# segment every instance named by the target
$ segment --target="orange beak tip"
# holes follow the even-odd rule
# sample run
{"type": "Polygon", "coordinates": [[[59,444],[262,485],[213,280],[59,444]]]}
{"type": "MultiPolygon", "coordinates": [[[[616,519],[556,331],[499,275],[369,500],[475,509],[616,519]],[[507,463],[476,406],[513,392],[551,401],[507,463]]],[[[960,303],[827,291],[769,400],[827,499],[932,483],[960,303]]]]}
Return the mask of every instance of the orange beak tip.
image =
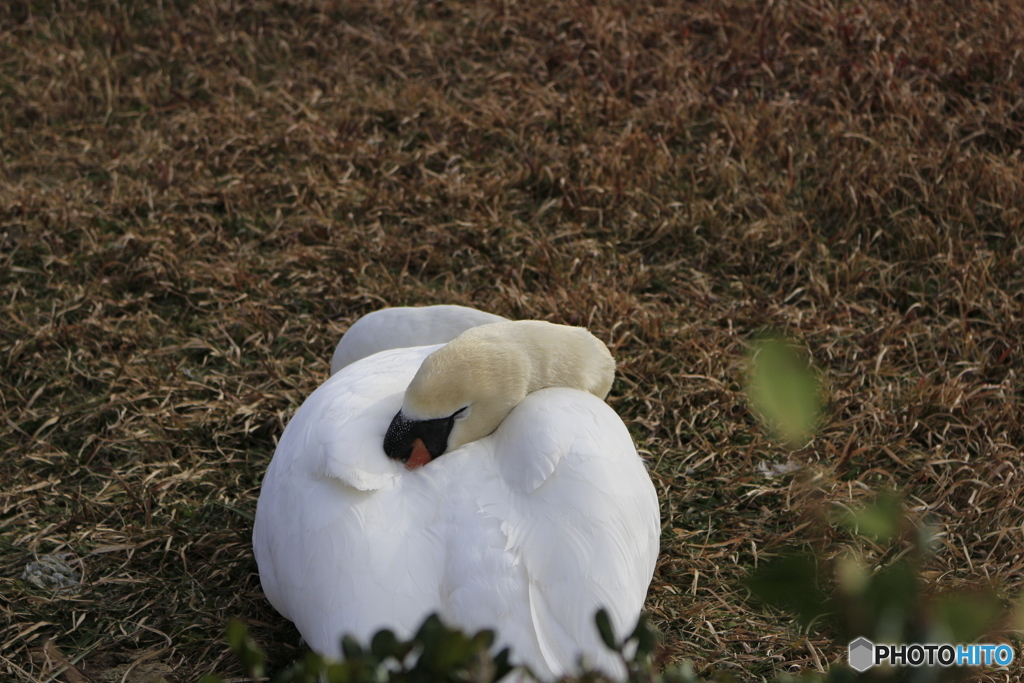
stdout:
{"type": "Polygon", "coordinates": [[[407,469],[412,470],[418,469],[430,462],[431,457],[429,452],[422,440],[417,438],[413,442],[411,455],[405,464],[407,469]]]}

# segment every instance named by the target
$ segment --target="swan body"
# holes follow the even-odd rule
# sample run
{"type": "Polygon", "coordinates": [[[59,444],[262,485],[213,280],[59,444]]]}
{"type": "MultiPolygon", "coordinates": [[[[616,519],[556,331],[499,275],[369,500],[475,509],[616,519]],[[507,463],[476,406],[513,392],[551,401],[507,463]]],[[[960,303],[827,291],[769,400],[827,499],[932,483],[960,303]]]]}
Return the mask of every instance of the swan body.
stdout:
{"type": "Polygon", "coordinates": [[[292,620],[314,651],[340,658],[340,635],[349,634],[364,642],[384,626],[407,638],[430,612],[465,630],[495,628],[498,648],[511,646],[514,660],[546,678],[574,671],[581,655],[598,668],[622,676],[622,665],[600,642],[593,615],[604,606],[620,636],[633,626],[641,610],[657,557],[660,526],[656,493],[622,420],[602,400],[615,365],[602,343],[600,351],[579,329],[523,321],[475,327],[450,344],[386,350],[347,365],[308,397],[287,426],[264,479],[256,514],[254,548],[264,592],[277,611],[292,620]],[[385,438],[400,418],[411,425],[450,423],[442,452],[410,470],[400,453],[386,454],[385,438]],[[526,353],[527,392],[506,410],[503,388],[524,368],[507,359],[480,368],[481,349],[494,351],[497,357],[526,353]],[[558,352],[577,343],[589,360],[573,378],[560,375],[580,360],[558,352]],[[453,374],[465,380],[453,387],[446,384],[453,374]],[[486,406],[496,395],[497,411],[486,406]]]}
{"type": "Polygon", "coordinates": [[[332,357],[331,368],[332,375],[349,364],[380,351],[389,349],[447,343],[472,327],[506,320],[500,316],[457,305],[438,305],[423,307],[393,307],[372,312],[358,319],[342,337],[332,357]]]}

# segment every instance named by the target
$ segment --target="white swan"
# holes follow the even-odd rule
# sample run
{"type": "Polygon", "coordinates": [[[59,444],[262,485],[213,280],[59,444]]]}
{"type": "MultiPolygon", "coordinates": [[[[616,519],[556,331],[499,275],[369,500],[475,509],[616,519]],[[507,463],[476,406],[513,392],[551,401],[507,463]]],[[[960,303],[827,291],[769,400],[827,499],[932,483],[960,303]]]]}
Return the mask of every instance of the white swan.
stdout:
{"type": "Polygon", "coordinates": [[[382,309],[365,315],[355,322],[343,336],[333,354],[331,365],[331,374],[356,361],[383,350],[397,348],[447,343],[466,330],[476,326],[506,320],[500,316],[457,305],[437,305],[424,307],[399,307],[382,309]]]}
{"type": "Polygon", "coordinates": [[[254,548],[264,592],[277,610],[293,621],[313,650],[338,658],[341,634],[349,633],[364,641],[384,626],[407,638],[431,611],[463,629],[496,628],[498,647],[512,646],[513,658],[545,679],[575,670],[581,654],[601,669],[622,676],[621,664],[600,644],[593,616],[603,605],[620,635],[633,625],[641,610],[657,557],[660,526],[656,493],[623,423],[602,400],[612,383],[614,363],[606,347],[586,330],[536,321],[494,323],[472,328],[445,346],[392,349],[355,362],[333,376],[307,399],[287,426],[263,482],[254,529],[254,548]]]}

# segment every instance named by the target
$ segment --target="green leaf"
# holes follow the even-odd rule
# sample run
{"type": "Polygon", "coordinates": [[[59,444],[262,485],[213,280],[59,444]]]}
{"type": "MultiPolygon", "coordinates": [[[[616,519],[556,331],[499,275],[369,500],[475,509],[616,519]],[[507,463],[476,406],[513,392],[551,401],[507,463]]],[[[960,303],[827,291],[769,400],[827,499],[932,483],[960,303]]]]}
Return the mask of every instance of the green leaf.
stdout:
{"type": "Polygon", "coordinates": [[[435,643],[440,637],[442,633],[445,629],[437,614],[431,614],[423,622],[414,637],[415,640],[428,647],[435,643]]]}
{"type": "Polygon", "coordinates": [[[326,668],[324,661],[319,655],[311,651],[307,651],[302,657],[283,670],[277,672],[271,679],[272,683],[346,683],[346,681],[333,681],[329,678],[325,678],[321,681],[320,675],[326,668]]]}
{"type": "Polygon", "coordinates": [[[265,656],[262,651],[249,636],[246,625],[241,621],[233,619],[228,622],[226,629],[226,634],[229,645],[242,662],[244,669],[251,678],[262,678],[265,656]]]}
{"type": "Polygon", "coordinates": [[[601,638],[605,645],[610,649],[617,651],[621,648],[615,639],[614,632],[609,616],[606,610],[602,608],[597,613],[595,617],[595,621],[601,638]]]}
{"type": "Polygon", "coordinates": [[[320,677],[321,673],[330,671],[327,663],[322,656],[317,653],[312,651],[307,651],[301,661],[303,672],[303,676],[299,679],[304,683],[317,683],[320,677]]]}
{"type": "Polygon", "coordinates": [[[431,615],[421,626],[414,639],[422,649],[413,671],[416,680],[424,676],[431,680],[447,679],[462,676],[456,674],[479,661],[482,655],[486,660],[488,650],[494,639],[493,631],[483,630],[470,637],[460,630],[446,626],[435,615],[431,615]]]}
{"type": "Polygon", "coordinates": [[[229,647],[236,652],[244,648],[244,644],[248,634],[246,625],[242,622],[236,619],[230,619],[226,626],[226,637],[229,647]]]}
{"type": "Polygon", "coordinates": [[[359,643],[353,636],[347,634],[343,636],[341,643],[343,655],[346,660],[361,658],[364,654],[362,646],[359,643]]]}
{"type": "Polygon", "coordinates": [[[762,564],[748,580],[747,585],[755,596],[764,602],[775,607],[794,611],[800,623],[805,627],[818,618],[831,611],[831,602],[819,586],[817,564],[814,556],[808,553],[797,553],[784,555],[762,564]]]}
{"type": "Polygon", "coordinates": [[[860,510],[848,512],[841,517],[840,523],[852,532],[883,542],[890,540],[898,534],[903,516],[899,497],[891,493],[882,493],[876,499],[873,504],[860,510]]]}
{"type": "Polygon", "coordinates": [[[663,673],[662,677],[663,683],[704,683],[704,680],[697,677],[693,670],[692,662],[684,661],[680,664],[667,667],[663,673]]]}
{"type": "Polygon", "coordinates": [[[358,681],[358,678],[353,678],[349,672],[349,668],[342,664],[333,664],[326,667],[323,679],[315,678],[308,683],[321,683],[322,680],[326,680],[329,683],[348,683],[358,681]]]}
{"type": "Polygon", "coordinates": [[[501,681],[507,674],[511,672],[513,668],[510,663],[511,649],[506,647],[495,656],[493,661],[495,668],[494,681],[501,681]]]}
{"type": "Polygon", "coordinates": [[[658,641],[658,634],[656,630],[650,626],[646,613],[641,613],[633,633],[629,636],[629,640],[635,641],[637,648],[632,661],[639,663],[649,657],[658,641]]]}
{"type": "Polygon", "coordinates": [[[907,559],[901,559],[875,572],[871,577],[867,588],[859,598],[865,611],[871,615],[871,631],[870,635],[875,642],[902,642],[911,635],[911,631],[918,609],[919,592],[916,568],[907,559]]]}
{"type": "MultiPolygon", "coordinates": [[[[344,664],[334,663],[326,665],[323,678],[329,683],[350,683],[353,679],[349,667],[344,664]]],[[[314,678],[308,683],[319,683],[319,678],[314,678]]]]}
{"type": "Polygon", "coordinates": [[[792,447],[802,446],[810,439],[815,428],[820,410],[817,377],[806,362],[798,355],[790,343],[779,337],[774,337],[755,344],[750,360],[750,367],[748,379],[748,395],[754,409],[769,426],[792,447]]]}
{"type": "Polygon", "coordinates": [[[387,658],[396,656],[398,652],[398,640],[394,633],[388,629],[382,629],[372,636],[370,650],[372,654],[378,661],[382,661],[387,658]]]}
{"type": "Polygon", "coordinates": [[[1002,614],[1003,610],[1001,601],[991,592],[965,593],[948,593],[936,599],[935,605],[937,614],[952,635],[953,642],[972,643],[991,629],[1002,614]]]}
{"type": "Polygon", "coordinates": [[[489,650],[493,644],[495,639],[495,632],[489,629],[485,629],[480,631],[471,638],[474,649],[480,651],[489,650]]]}

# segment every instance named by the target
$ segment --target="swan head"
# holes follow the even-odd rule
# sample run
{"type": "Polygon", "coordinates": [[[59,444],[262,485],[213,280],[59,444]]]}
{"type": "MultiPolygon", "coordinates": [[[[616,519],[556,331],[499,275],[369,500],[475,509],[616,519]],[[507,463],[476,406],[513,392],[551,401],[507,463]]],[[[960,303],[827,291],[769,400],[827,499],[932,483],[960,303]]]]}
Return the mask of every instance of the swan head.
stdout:
{"type": "Polygon", "coordinates": [[[610,389],[614,376],[615,364],[606,346],[585,329],[537,321],[494,322],[470,329],[425,359],[405,392],[402,407],[391,422],[384,439],[384,449],[388,457],[405,462],[410,469],[421,466],[444,453],[491,434],[518,403],[530,392],[553,386],[577,388],[604,398],[610,389]]]}

